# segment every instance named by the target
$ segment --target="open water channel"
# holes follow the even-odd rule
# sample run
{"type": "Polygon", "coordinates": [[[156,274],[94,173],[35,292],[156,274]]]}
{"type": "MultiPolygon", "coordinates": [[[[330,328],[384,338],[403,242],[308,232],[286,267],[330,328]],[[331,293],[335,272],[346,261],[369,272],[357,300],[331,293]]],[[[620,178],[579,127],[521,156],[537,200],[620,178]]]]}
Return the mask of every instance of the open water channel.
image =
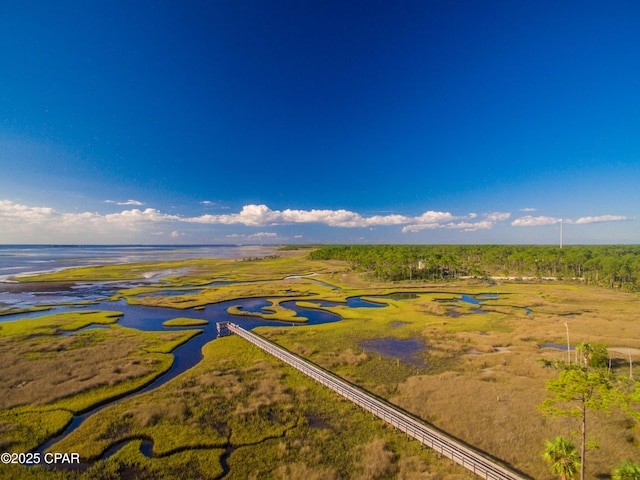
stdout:
{"type": "MultiPolygon", "coordinates": [[[[41,317],[42,316],[73,311],[89,311],[93,310],[118,311],[124,313],[117,323],[122,326],[145,331],[169,331],[193,329],[203,332],[173,351],[174,361],[170,370],[143,388],[111,402],[105,404],[75,417],[63,433],[40,446],[37,450],[42,452],[72,432],[89,416],[118,401],[156,388],[160,386],[196,365],[202,358],[201,348],[207,343],[217,338],[216,322],[232,321],[249,330],[259,326],[272,325],[291,326],[295,323],[264,320],[256,317],[234,316],[227,313],[229,307],[236,305],[249,312],[258,312],[264,307],[271,305],[265,297],[233,300],[207,305],[204,310],[179,310],[170,308],[152,307],[127,304],[125,300],[111,301],[101,301],[94,304],[75,306],[58,306],[45,311],[11,315],[0,317],[0,322],[41,317]],[[177,317],[209,320],[209,325],[194,327],[163,327],[163,322],[177,317]]],[[[324,310],[299,308],[294,301],[282,302],[282,306],[297,311],[297,316],[307,318],[305,325],[321,324],[339,321],[342,317],[324,310]]],[[[87,327],[81,330],[106,327],[101,325],[87,327]]],[[[65,333],[62,335],[73,335],[79,331],[65,333]]],[[[79,297],[73,297],[78,302],[79,297]]]]}
{"type": "MultiPolygon", "coordinates": [[[[136,282],[95,282],[93,283],[58,286],[54,291],[22,292],[15,294],[12,299],[13,306],[27,307],[39,304],[43,298],[50,299],[55,298],[68,302],[78,302],[90,300],[94,303],[86,305],[76,305],[52,306],[50,310],[1,316],[0,322],[35,318],[58,313],[98,310],[123,312],[123,316],[117,321],[119,325],[144,331],[170,331],[196,329],[202,332],[173,351],[174,361],[170,370],[142,388],[75,416],[63,432],[38,447],[37,451],[42,453],[74,431],[90,416],[122,400],[157,388],[194,366],[202,359],[202,347],[209,342],[216,339],[218,335],[216,324],[220,322],[232,321],[249,330],[259,326],[276,325],[295,327],[296,323],[267,320],[256,317],[229,315],[226,310],[232,306],[239,306],[243,311],[258,312],[272,304],[265,298],[236,299],[208,305],[202,310],[181,310],[169,308],[130,305],[123,299],[115,301],[98,300],[112,294],[117,290],[133,286],[136,282]],[[163,322],[177,317],[208,320],[209,324],[195,327],[164,327],[163,322]]],[[[296,311],[298,317],[304,317],[309,320],[301,325],[311,325],[337,322],[342,318],[338,315],[321,309],[299,307],[295,300],[281,302],[281,306],[296,311]]],[[[384,308],[386,304],[379,302],[371,302],[358,297],[350,298],[344,303],[315,300],[309,296],[309,301],[324,307],[342,305],[352,308],[384,308]]],[[[81,331],[96,328],[109,328],[103,325],[91,325],[80,330],[61,333],[65,336],[73,335],[81,331]]],[[[104,458],[115,453],[120,448],[112,448],[106,452],[104,458]]],[[[163,292],[169,294],[176,293],[169,289],[163,292]]]]}
{"type": "MultiPolygon", "coordinates": [[[[217,338],[217,322],[233,321],[249,331],[257,326],[276,325],[295,327],[296,323],[265,320],[257,317],[235,316],[227,313],[228,307],[237,306],[248,312],[260,312],[263,308],[271,305],[266,298],[237,299],[208,305],[202,310],[182,310],[167,308],[130,305],[124,300],[104,301],[118,290],[158,282],[159,271],[149,278],[141,281],[59,283],[54,285],[31,284],[34,289],[10,283],[0,283],[0,306],[27,307],[50,302],[59,304],[46,311],[0,316],[0,322],[32,318],[64,312],[99,310],[123,312],[117,323],[122,326],[145,331],[169,331],[195,329],[202,332],[173,351],[174,361],[169,370],[143,388],[108,402],[74,417],[63,433],[39,446],[37,451],[43,452],[78,428],[88,417],[122,400],[157,388],[194,366],[202,359],[201,347],[217,338]],[[208,320],[208,325],[193,327],[164,327],[163,322],[177,317],[208,320]],[[93,301],[88,305],[61,306],[61,302],[80,302],[88,300],[93,301]]],[[[384,355],[396,356],[410,363],[412,354],[424,347],[421,343],[415,345],[410,342],[402,341],[398,344],[389,345],[389,339],[379,339],[362,347],[384,355]]],[[[302,325],[321,324],[340,321],[340,316],[322,309],[300,307],[293,301],[281,301],[281,306],[296,311],[298,317],[304,317],[309,320],[302,325]]],[[[358,297],[350,297],[343,303],[320,300],[309,297],[306,301],[322,307],[344,306],[350,308],[385,308],[384,295],[379,302],[370,296],[371,301],[358,297]]],[[[399,300],[417,298],[415,293],[396,293],[388,295],[388,299],[399,300]]],[[[186,292],[184,287],[174,289],[168,288],[156,294],[161,295],[181,294],[186,292]]],[[[460,300],[479,304],[482,298],[477,299],[464,295],[460,300]]],[[[122,445],[116,445],[107,451],[103,458],[114,454],[122,445]]],[[[306,276],[287,277],[291,280],[303,279],[317,281],[306,276]]],[[[109,327],[99,325],[93,325],[81,330],[109,327]]],[[[76,331],[63,333],[62,335],[75,335],[76,331]]],[[[188,293],[195,293],[199,290],[194,287],[188,293]]],[[[227,284],[233,282],[216,282],[220,284],[227,284]]],[[[89,259],[86,264],[94,263],[89,259]]]]}

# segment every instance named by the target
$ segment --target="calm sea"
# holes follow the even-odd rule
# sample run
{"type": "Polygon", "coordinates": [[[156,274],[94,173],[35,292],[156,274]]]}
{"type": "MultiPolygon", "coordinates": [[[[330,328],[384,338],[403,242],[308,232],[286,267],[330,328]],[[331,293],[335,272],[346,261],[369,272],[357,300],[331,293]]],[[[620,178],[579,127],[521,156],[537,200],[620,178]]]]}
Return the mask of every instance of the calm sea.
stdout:
{"type": "Polygon", "coordinates": [[[156,245],[143,246],[133,245],[116,246],[112,245],[53,246],[48,245],[0,245],[0,281],[5,281],[12,276],[26,273],[43,272],[78,266],[135,262],[173,261],[195,258],[241,258],[259,256],[271,253],[275,247],[255,246],[211,245],[199,245],[195,246],[183,245],[176,246],[156,245]]]}

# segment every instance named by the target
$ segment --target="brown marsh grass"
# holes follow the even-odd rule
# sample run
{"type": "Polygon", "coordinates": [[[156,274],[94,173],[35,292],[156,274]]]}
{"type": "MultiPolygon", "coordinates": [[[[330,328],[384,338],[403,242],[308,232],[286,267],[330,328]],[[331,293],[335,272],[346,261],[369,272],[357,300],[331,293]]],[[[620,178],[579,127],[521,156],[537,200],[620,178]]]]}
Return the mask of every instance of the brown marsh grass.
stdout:
{"type": "MultiPolygon", "coordinates": [[[[465,441],[507,461],[537,479],[552,478],[540,455],[545,440],[558,434],[569,435],[578,428],[573,420],[542,417],[535,408],[546,395],[545,384],[558,373],[542,366],[540,360],[564,360],[566,352],[541,347],[540,343],[566,343],[565,322],[569,328],[572,345],[586,341],[627,349],[640,347],[637,325],[640,296],[578,285],[521,283],[491,286],[473,281],[442,285],[369,283],[337,262],[310,262],[298,255],[256,262],[194,263],[188,273],[171,278],[172,285],[203,285],[223,276],[227,280],[280,279],[271,285],[248,284],[212,289],[200,298],[190,294],[184,298],[146,297],[155,301],[176,301],[175,305],[194,306],[231,298],[285,294],[294,286],[300,295],[312,293],[334,301],[356,295],[376,295],[399,291],[418,293],[418,299],[384,300],[388,308],[325,308],[344,317],[343,321],[325,325],[259,329],[267,337],[416,414],[465,441]],[[401,339],[417,338],[425,343],[422,368],[362,348],[367,340],[390,337],[401,339]],[[441,303],[459,298],[461,294],[497,293],[499,297],[486,299],[480,307],[485,313],[474,313],[475,305],[441,303]],[[319,271],[318,279],[343,287],[337,292],[312,282],[281,280],[290,274],[306,274],[319,271]]],[[[123,471],[139,478],[158,478],[159,472],[188,470],[194,477],[209,478],[209,471],[219,476],[224,462],[231,468],[226,479],[275,478],[354,478],[368,476],[383,478],[448,480],[470,478],[470,474],[443,460],[331,393],[235,337],[207,344],[201,364],[152,392],[128,399],[91,417],[78,430],[54,447],[60,451],[79,451],[84,458],[98,458],[106,448],[121,441],[133,440],[109,461],[98,462],[83,478],[96,478],[123,471]],[[145,458],[139,451],[139,438],[152,439],[154,458],[145,458]]],[[[610,415],[593,415],[589,429],[601,448],[589,452],[588,477],[606,477],[620,460],[640,457],[638,423],[614,408],[610,415]]],[[[625,375],[625,354],[616,352],[615,373],[625,375]]],[[[16,425],[0,417],[2,435],[12,435],[16,425]]],[[[37,355],[55,355],[45,350],[37,355]]]]}
{"type": "Polygon", "coordinates": [[[96,330],[80,333],[74,336],[58,338],[38,337],[19,342],[4,338],[0,340],[4,368],[0,372],[0,409],[6,409],[21,405],[43,405],[99,387],[113,385],[146,375],[153,371],[158,361],[145,355],[145,347],[150,343],[133,332],[119,330],[96,330]]]}
{"type": "MultiPolygon", "coordinates": [[[[141,458],[135,441],[127,445],[127,452],[96,463],[86,474],[89,479],[108,471],[128,471],[136,478],[152,478],[151,473],[162,462],[174,471],[179,462],[172,460],[178,452],[209,452],[212,472],[220,472],[222,461],[230,467],[226,479],[349,478],[455,479],[470,478],[463,470],[435,457],[433,453],[420,446],[321,386],[237,337],[228,337],[204,346],[204,360],[192,369],[155,390],[123,401],[92,416],[72,434],[52,448],[63,451],[79,451],[84,458],[98,457],[109,446],[126,439],[145,438],[153,441],[153,458],[141,458]]],[[[190,478],[212,478],[201,464],[189,463],[190,478]]]]}
{"type": "MultiPolygon", "coordinates": [[[[504,284],[493,287],[468,285],[447,285],[448,295],[440,285],[438,294],[425,292],[416,299],[390,302],[390,308],[366,312],[350,311],[345,321],[336,324],[289,329],[260,329],[262,333],[346,378],[382,396],[459,438],[508,462],[535,478],[551,478],[548,468],[541,458],[544,441],[557,435],[569,436],[579,428],[576,422],[569,419],[543,417],[536,408],[546,396],[546,382],[558,375],[556,370],[542,367],[540,360],[567,360],[566,351],[539,347],[544,343],[566,345],[566,322],[572,346],[580,342],[604,343],[611,347],[622,347],[619,352],[611,352],[615,373],[629,376],[628,357],[622,352],[640,347],[639,323],[640,299],[637,295],[590,287],[550,283],[546,284],[504,284]],[[361,351],[360,346],[363,338],[383,338],[390,336],[401,338],[413,337],[423,339],[427,346],[424,355],[431,368],[421,371],[408,369],[402,374],[388,375],[398,364],[392,359],[361,351]],[[473,305],[447,304],[435,300],[459,297],[460,293],[498,293],[497,298],[485,299],[480,308],[487,313],[473,313],[473,305]],[[352,361],[354,351],[367,357],[359,362],[352,361]],[[453,307],[458,314],[454,317],[447,314],[453,307]]],[[[590,421],[590,434],[600,447],[588,453],[587,471],[590,478],[609,474],[620,460],[640,457],[640,430],[638,424],[615,407],[609,414],[595,413],[590,421]]]]}
{"type": "Polygon", "coordinates": [[[97,323],[113,323],[118,317],[112,312],[75,312],[47,316],[36,319],[5,323],[0,331],[0,357],[3,367],[0,371],[0,444],[9,451],[27,451],[61,430],[70,420],[73,413],[80,412],[107,400],[139,388],[170,368],[174,358],[169,352],[198,332],[144,332],[112,325],[106,328],[91,329],[68,336],[59,336],[59,332],[97,323]]]}

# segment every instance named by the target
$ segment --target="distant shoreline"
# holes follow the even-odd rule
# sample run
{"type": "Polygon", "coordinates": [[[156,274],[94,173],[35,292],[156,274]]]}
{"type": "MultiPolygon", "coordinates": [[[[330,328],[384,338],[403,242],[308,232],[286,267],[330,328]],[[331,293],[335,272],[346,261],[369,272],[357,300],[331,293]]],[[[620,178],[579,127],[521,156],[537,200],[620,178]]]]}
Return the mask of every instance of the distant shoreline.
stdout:
{"type": "Polygon", "coordinates": [[[250,257],[260,257],[275,253],[280,246],[250,245],[63,245],[33,244],[15,245],[0,245],[0,291],[6,291],[6,286],[17,284],[13,278],[60,272],[66,269],[118,264],[177,261],[201,258],[213,258],[240,259],[250,257]]]}

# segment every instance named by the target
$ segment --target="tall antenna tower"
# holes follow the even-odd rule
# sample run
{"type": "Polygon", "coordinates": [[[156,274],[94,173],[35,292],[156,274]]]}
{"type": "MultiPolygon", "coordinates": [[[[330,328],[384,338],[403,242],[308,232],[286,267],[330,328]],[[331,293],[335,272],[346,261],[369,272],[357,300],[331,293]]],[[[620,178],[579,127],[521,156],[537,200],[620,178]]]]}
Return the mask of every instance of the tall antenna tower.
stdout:
{"type": "Polygon", "coordinates": [[[561,217],[560,222],[560,247],[562,250],[563,246],[563,220],[561,217]]]}

